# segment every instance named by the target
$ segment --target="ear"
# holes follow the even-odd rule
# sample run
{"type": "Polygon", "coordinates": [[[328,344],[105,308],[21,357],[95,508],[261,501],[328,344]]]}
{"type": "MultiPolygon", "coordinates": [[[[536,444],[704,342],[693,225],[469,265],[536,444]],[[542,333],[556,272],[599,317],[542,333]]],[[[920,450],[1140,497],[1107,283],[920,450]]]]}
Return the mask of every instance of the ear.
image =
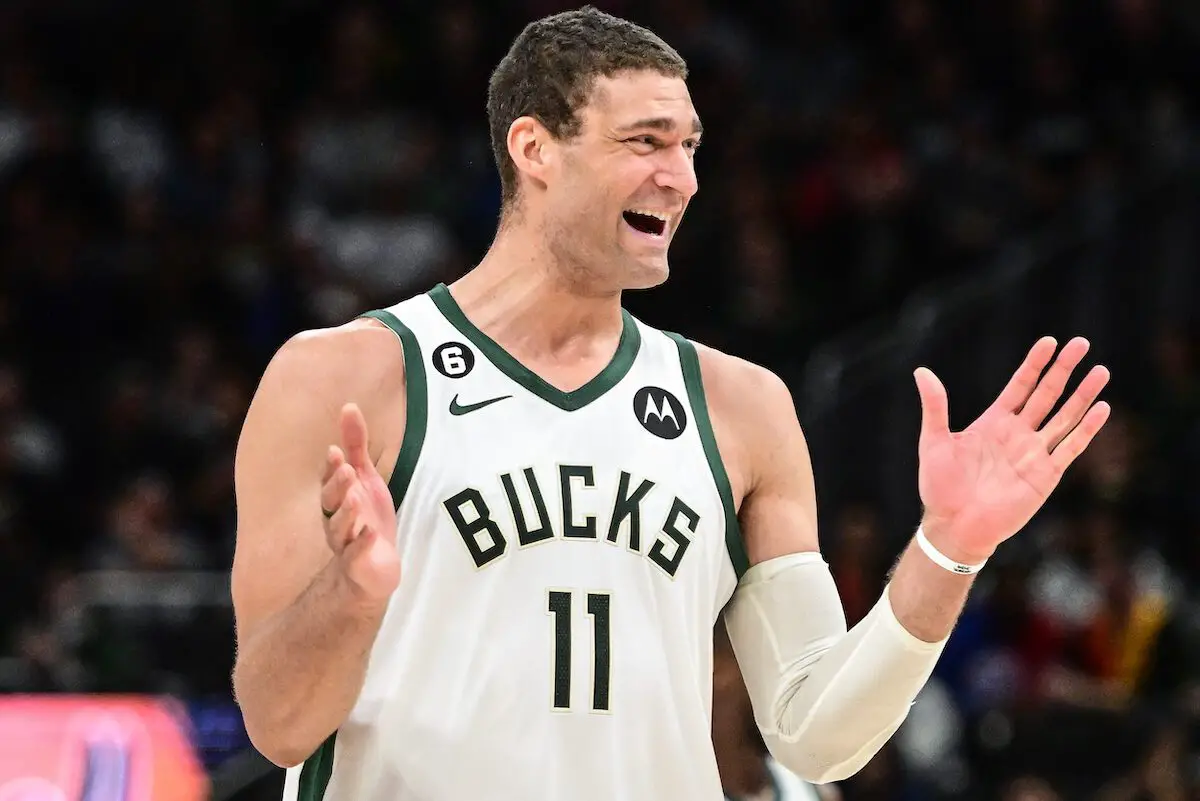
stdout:
{"type": "Polygon", "coordinates": [[[548,130],[535,118],[528,116],[523,116],[516,119],[510,126],[507,139],[508,152],[515,165],[517,172],[544,186],[555,159],[552,138],[548,130]]]}

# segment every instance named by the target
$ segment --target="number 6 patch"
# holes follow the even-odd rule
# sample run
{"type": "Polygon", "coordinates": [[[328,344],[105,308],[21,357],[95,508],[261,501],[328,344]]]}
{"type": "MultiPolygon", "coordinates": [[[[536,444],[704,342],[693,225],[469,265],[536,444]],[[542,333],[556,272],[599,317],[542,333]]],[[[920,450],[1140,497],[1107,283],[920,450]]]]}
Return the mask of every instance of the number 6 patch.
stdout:
{"type": "Polygon", "coordinates": [[[447,342],[436,348],[432,355],[432,363],[436,370],[448,378],[460,378],[466,376],[473,369],[475,362],[475,357],[472,351],[464,344],[457,342],[447,342]]]}

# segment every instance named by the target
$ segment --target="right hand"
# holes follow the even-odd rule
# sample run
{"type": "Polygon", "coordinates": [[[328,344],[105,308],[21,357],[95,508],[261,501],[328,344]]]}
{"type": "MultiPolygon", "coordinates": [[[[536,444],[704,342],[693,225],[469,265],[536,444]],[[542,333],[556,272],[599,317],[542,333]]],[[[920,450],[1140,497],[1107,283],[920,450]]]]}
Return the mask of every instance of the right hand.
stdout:
{"type": "Polygon", "coordinates": [[[326,517],[324,528],[328,545],[334,554],[351,589],[363,600],[370,602],[386,601],[398,586],[401,569],[396,543],[397,521],[390,490],[370,459],[368,447],[368,433],[365,419],[356,404],[348,403],[340,410],[341,445],[330,446],[320,495],[321,511],[326,517]]]}

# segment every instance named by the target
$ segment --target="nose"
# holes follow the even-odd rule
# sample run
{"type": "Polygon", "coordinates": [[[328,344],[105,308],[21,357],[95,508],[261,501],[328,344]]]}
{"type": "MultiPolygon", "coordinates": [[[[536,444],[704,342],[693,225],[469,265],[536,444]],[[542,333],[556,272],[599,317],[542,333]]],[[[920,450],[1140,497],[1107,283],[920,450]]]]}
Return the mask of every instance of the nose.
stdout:
{"type": "Polygon", "coordinates": [[[698,191],[698,182],[691,153],[682,146],[663,149],[660,167],[656,174],[655,179],[657,185],[662,188],[675,190],[681,194],[686,202],[698,191]]]}

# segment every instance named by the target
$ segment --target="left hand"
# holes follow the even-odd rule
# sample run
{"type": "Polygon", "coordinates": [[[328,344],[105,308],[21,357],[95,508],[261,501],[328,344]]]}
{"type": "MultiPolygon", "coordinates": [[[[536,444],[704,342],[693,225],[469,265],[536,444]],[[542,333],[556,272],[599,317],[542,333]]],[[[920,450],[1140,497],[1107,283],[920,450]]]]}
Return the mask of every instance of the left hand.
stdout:
{"type": "Polygon", "coordinates": [[[991,556],[996,547],[1022,529],[1048,498],[1069,466],[1083,452],[1110,416],[1109,404],[1094,402],[1110,377],[1107,369],[1098,365],[1090,370],[1074,393],[1043,427],[1043,422],[1059,400],[1072,373],[1089,349],[1087,339],[1074,338],[1064,346],[1055,363],[1042,375],[1058,347],[1053,337],[1039,339],[994,403],[962,432],[950,432],[946,389],[928,368],[919,368],[914,375],[923,407],[919,447],[919,492],[925,508],[924,531],[937,548],[954,560],[973,565],[991,556]]]}

